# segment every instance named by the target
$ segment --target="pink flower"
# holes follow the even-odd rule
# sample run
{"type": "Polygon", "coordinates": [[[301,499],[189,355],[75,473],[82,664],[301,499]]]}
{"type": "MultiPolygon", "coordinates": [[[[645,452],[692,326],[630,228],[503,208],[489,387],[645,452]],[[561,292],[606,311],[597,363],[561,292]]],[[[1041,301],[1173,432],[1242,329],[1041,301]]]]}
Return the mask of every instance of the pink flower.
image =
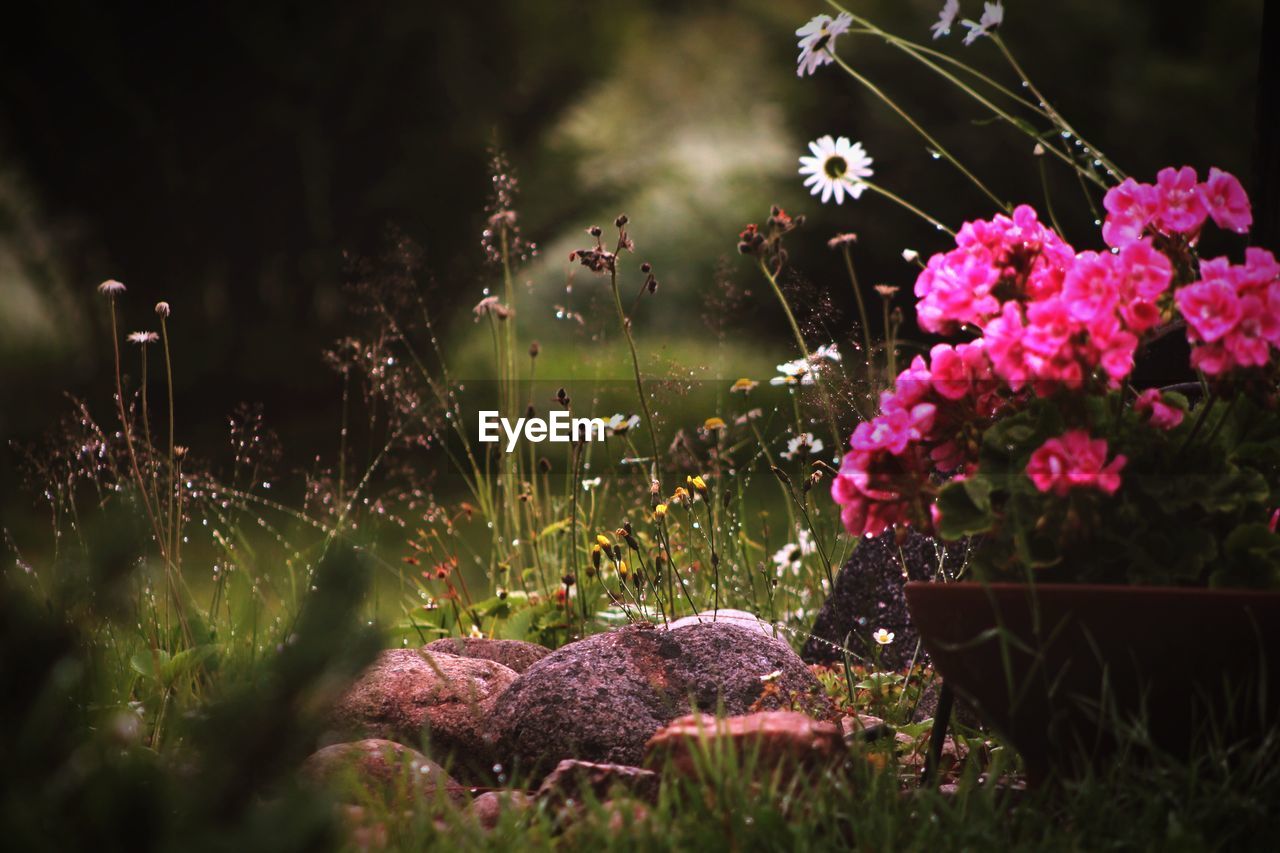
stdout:
{"type": "Polygon", "coordinates": [[[1124,281],[1124,298],[1135,296],[1145,300],[1157,300],[1168,288],[1172,279],[1172,265],[1167,256],[1155,249],[1147,239],[1126,245],[1119,254],[1118,265],[1124,281]]]}
{"type": "Polygon", "coordinates": [[[903,466],[899,459],[881,453],[855,452],[844,455],[839,473],[832,483],[832,497],[842,508],[842,521],[847,530],[853,535],[875,535],[895,524],[908,521],[910,517],[910,504],[904,496],[926,475],[903,466]]]}
{"type": "Polygon", "coordinates": [[[1182,409],[1165,402],[1158,389],[1148,389],[1140,394],[1135,401],[1134,408],[1139,414],[1147,415],[1151,425],[1162,430],[1170,430],[1178,426],[1182,421],[1185,414],[1182,409]]]}
{"type": "Polygon", "coordinates": [[[1104,197],[1103,205],[1108,213],[1102,231],[1104,241],[1113,248],[1120,248],[1140,239],[1157,212],[1157,194],[1154,186],[1139,183],[1131,178],[1126,178],[1121,184],[1110,189],[1104,197]]]}
{"type": "Polygon", "coordinates": [[[1157,213],[1162,229],[1170,232],[1189,233],[1199,229],[1208,215],[1209,209],[1197,186],[1197,175],[1193,168],[1185,166],[1180,169],[1164,168],[1157,173],[1157,213]]]}
{"type": "Polygon", "coordinates": [[[881,412],[887,412],[895,408],[909,408],[922,401],[930,394],[932,387],[932,379],[929,367],[922,356],[916,355],[907,369],[900,372],[894,383],[894,391],[881,393],[881,412]]]}
{"type": "Polygon", "coordinates": [[[1259,295],[1249,294],[1240,299],[1240,319],[1236,326],[1223,341],[1235,364],[1242,367],[1264,367],[1270,359],[1270,350],[1273,343],[1280,345],[1280,318],[1270,311],[1259,295]]]}
{"type": "Polygon", "coordinates": [[[1020,390],[1028,378],[1023,341],[1025,331],[1020,310],[1016,303],[1008,302],[1003,305],[1001,315],[990,321],[983,330],[985,348],[995,373],[1015,391],[1020,390]]]}
{"type": "Polygon", "coordinates": [[[901,455],[911,442],[918,441],[931,429],[936,407],[929,403],[920,403],[909,409],[895,408],[868,421],[858,424],[849,440],[852,450],[863,452],[887,451],[893,455],[901,455]]]}
{"type": "Polygon", "coordinates": [[[1200,345],[1192,349],[1190,360],[1192,367],[1211,376],[1221,375],[1232,367],[1232,359],[1224,343],[1220,342],[1200,345]]]}
{"type": "Polygon", "coordinates": [[[1056,297],[1032,303],[1027,307],[1028,326],[1023,337],[1023,345],[1029,351],[1045,358],[1052,358],[1060,354],[1069,342],[1076,329],[1066,302],[1061,298],[1056,297]]]}
{"type": "Polygon", "coordinates": [[[1105,439],[1093,439],[1086,430],[1074,430],[1047,441],[1031,455],[1026,472],[1040,492],[1051,492],[1060,497],[1066,496],[1074,488],[1094,488],[1112,496],[1121,486],[1120,472],[1128,460],[1122,455],[1117,455],[1110,463],[1106,463],[1108,447],[1105,439]]]}
{"type": "Polygon", "coordinates": [[[1280,265],[1270,251],[1255,247],[1248,247],[1246,251],[1246,258],[1238,285],[1241,291],[1264,290],[1280,278],[1280,265]]]}
{"type": "Polygon", "coordinates": [[[1141,299],[1134,299],[1121,305],[1120,312],[1125,325],[1133,332],[1139,334],[1149,330],[1159,323],[1161,317],[1159,308],[1155,303],[1141,299]]]}
{"type": "Polygon", "coordinates": [[[1114,384],[1129,375],[1133,368],[1133,358],[1137,348],[1138,341],[1135,335],[1124,329],[1115,315],[1100,315],[1089,326],[1089,340],[1097,353],[1098,361],[1114,384]]]}
{"type": "Polygon", "coordinates": [[[1193,342],[1213,342],[1222,338],[1232,330],[1241,317],[1240,301],[1231,280],[1224,277],[1210,278],[1207,273],[1202,281],[1177,289],[1175,301],[1189,327],[1189,336],[1193,338],[1193,342]]]}
{"type": "Polygon", "coordinates": [[[1067,273],[1063,282],[1062,296],[1072,319],[1087,322],[1102,313],[1109,313],[1113,311],[1119,299],[1120,280],[1116,274],[1114,255],[1085,251],[1077,256],[1074,264],[1067,273]]]}
{"type": "Polygon", "coordinates": [[[1241,234],[1247,233],[1253,221],[1249,199],[1245,191],[1236,177],[1215,167],[1210,169],[1208,180],[1198,188],[1201,197],[1215,223],[1220,227],[1241,234]]]}

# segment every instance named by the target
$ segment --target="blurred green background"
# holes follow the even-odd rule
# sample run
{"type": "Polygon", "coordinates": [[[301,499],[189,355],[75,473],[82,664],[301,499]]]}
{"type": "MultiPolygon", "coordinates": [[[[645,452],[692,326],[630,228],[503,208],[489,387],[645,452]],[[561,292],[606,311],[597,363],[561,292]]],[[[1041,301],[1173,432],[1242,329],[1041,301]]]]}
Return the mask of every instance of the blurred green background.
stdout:
{"type": "MultiPolygon", "coordinates": [[[[926,254],[944,247],[940,234],[876,196],[825,208],[806,195],[795,170],[808,140],[830,133],[862,141],[875,159],[876,180],[950,223],[991,215],[990,204],[887,109],[832,66],[803,81],[795,77],[795,28],[828,7],[814,0],[597,4],[501,1],[482,4],[295,2],[168,5],[50,1],[9,10],[0,40],[0,439],[32,442],[65,410],[64,390],[87,397],[104,415],[111,401],[105,305],[93,288],[107,277],[125,281],[124,331],[154,327],[153,302],[171,301],[181,441],[212,452],[225,440],[225,416],[240,401],[263,401],[293,466],[336,451],[340,386],[320,351],[352,326],[342,289],[347,256],[376,254],[393,227],[422,245],[451,351],[477,372],[488,343],[471,324],[470,310],[497,277],[481,251],[491,145],[507,153],[521,182],[521,227],[542,251],[522,271],[521,339],[541,339],[549,362],[578,363],[611,318],[594,316],[599,287],[582,269],[566,294],[567,251],[589,242],[582,229],[628,212],[639,260],[652,261],[662,286],[636,321],[651,369],[766,379],[772,364],[791,357],[790,338],[758,276],[735,252],[736,233],[776,202],[810,220],[791,244],[798,286],[840,340],[850,337],[852,298],[838,258],[823,245],[836,232],[855,231],[862,282],[912,285],[904,247],[926,254]],[[708,297],[724,277],[738,283],[742,305],[723,315],[723,341],[708,335],[708,297]],[[583,313],[583,325],[555,319],[556,304],[583,313]]],[[[1168,164],[1217,165],[1252,183],[1261,2],[1009,2],[1003,35],[1054,105],[1123,168],[1141,178],[1168,164]]],[[[1044,205],[1027,138],[985,121],[977,106],[879,42],[848,38],[840,52],[899,101],[1005,198],[1044,205]]],[[[856,8],[891,30],[925,42],[942,0],[856,2],[856,8]]],[[[1099,242],[1076,184],[1065,170],[1051,169],[1051,187],[1068,238],[1082,248],[1099,242]]],[[[992,44],[962,48],[956,35],[935,45],[1013,83],[992,44]]],[[[0,464],[0,507],[27,508],[7,449],[0,464]]],[[[980,3],[963,0],[964,15],[978,16],[980,3]]]]}

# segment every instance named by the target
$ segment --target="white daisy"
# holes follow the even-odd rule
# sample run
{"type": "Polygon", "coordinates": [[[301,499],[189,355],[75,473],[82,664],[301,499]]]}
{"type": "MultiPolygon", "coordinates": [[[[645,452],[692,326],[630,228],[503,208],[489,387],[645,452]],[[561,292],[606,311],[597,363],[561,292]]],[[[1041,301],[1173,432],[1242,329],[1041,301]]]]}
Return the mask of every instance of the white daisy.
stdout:
{"type": "Polygon", "coordinates": [[[129,342],[140,345],[144,345],[157,342],[159,339],[158,333],[148,331],[146,332],[134,332],[129,334],[127,338],[129,342]]]}
{"type": "Polygon", "coordinates": [[[848,31],[853,21],[852,16],[847,13],[841,13],[834,19],[824,14],[815,17],[796,31],[800,53],[797,60],[797,76],[813,75],[817,68],[833,62],[831,54],[836,37],[848,31]]]}
{"type": "Polygon", "coordinates": [[[994,2],[984,2],[984,11],[979,21],[975,22],[966,19],[961,22],[969,31],[963,39],[963,44],[969,46],[980,37],[988,34],[1000,26],[1003,22],[1004,9],[1000,0],[994,2]]]}
{"type": "Polygon", "coordinates": [[[876,643],[883,645],[887,645],[893,642],[895,636],[894,632],[890,632],[883,628],[880,628],[874,632],[872,636],[876,643]]]}
{"type": "Polygon", "coordinates": [[[843,359],[838,350],[838,345],[834,343],[827,345],[820,345],[810,356],[811,362],[818,362],[824,359],[833,362],[839,363],[843,359]]]}
{"type": "Polygon", "coordinates": [[[804,433],[790,439],[787,444],[787,450],[780,453],[782,459],[791,460],[798,457],[802,459],[810,455],[817,455],[824,447],[823,442],[811,433],[804,433]]]}
{"type": "Polygon", "coordinates": [[[959,0],[946,0],[946,1],[939,15],[938,21],[931,26],[935,40],[943,36],[949,35],[952,26],[959,11],[959,0]]]}
{"type": "Polygon", "coordinates": [[[782,577],[788,569],[794,575],[799,576],[803,558],[815,552],[816,547],[808,530],[802,529],[798,535],[796,543],[788,543],[774,553],[772,559],[777,568],[777,576],[782,577]]]}
{"type": "Polygon", "coordinates": [[[640,420],[639,416],[634,414],[630,416],[619,413],[612,416],[605,424],[613,435],[622,435],[639,424],[640,420]]]}
{"type": "Polygon", "coordinates": [[[797,384],[812,385],[814,381],[814,372],[808,362],[804,359],[798,359],[793,361],[777,365],[776,368],[781,375],[774,377],[770,380],[770,385],[793,385],[797,384]]]}
{"type": "Polygon", "coordinates": [[[821,194],[821,202],[827,203],[834,193],[836,204],[842,204],[845,193],[855,199],[859,198],[866,186],[862,179],[870,177],[874,172],[870,167],[873,161],[867,154],[860,143],[851,143],[847,136],[834,139],[829,134],[809,144],[810,149],[814,156],[798,158],[801,164],[799,174],[807,176],[803,184],[811,189],[811,195],[821,194]]]}

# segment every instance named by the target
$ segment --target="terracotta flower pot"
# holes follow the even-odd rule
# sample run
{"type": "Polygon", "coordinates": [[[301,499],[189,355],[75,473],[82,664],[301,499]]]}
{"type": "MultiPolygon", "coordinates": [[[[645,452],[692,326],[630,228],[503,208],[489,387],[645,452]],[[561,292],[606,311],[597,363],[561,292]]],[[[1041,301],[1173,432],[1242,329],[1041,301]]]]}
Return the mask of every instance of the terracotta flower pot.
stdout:
{"type": "Polygon", "coordinates": [[[1229,739],[1256,738],[1280,726],[1280,592],[1056,584],[909,583],[905,588],[910,614],[938,671],[953,688],[975,704],[985,719],[1021,753],[1032,783],[1044,780],[1052,771],[1069,776],[1108,754],[1126,723],[1143,720],[1154,744],[1168,753],[1185,756],[1207,725],[1229,739]]]}

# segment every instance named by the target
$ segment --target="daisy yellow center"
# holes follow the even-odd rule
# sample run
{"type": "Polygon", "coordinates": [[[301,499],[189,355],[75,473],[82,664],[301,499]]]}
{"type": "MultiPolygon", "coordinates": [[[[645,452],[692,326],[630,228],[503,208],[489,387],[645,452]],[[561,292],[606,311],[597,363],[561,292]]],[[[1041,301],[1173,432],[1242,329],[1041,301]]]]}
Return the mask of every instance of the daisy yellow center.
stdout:
{"type": "Polygon", "coordinates": [[[848,170],[848,165],[846,159],[837,155],[832,155],[826,159],[823,165],[823,169],[826,176],[832,179],[838,179],[844,176],[848,170]]]}

